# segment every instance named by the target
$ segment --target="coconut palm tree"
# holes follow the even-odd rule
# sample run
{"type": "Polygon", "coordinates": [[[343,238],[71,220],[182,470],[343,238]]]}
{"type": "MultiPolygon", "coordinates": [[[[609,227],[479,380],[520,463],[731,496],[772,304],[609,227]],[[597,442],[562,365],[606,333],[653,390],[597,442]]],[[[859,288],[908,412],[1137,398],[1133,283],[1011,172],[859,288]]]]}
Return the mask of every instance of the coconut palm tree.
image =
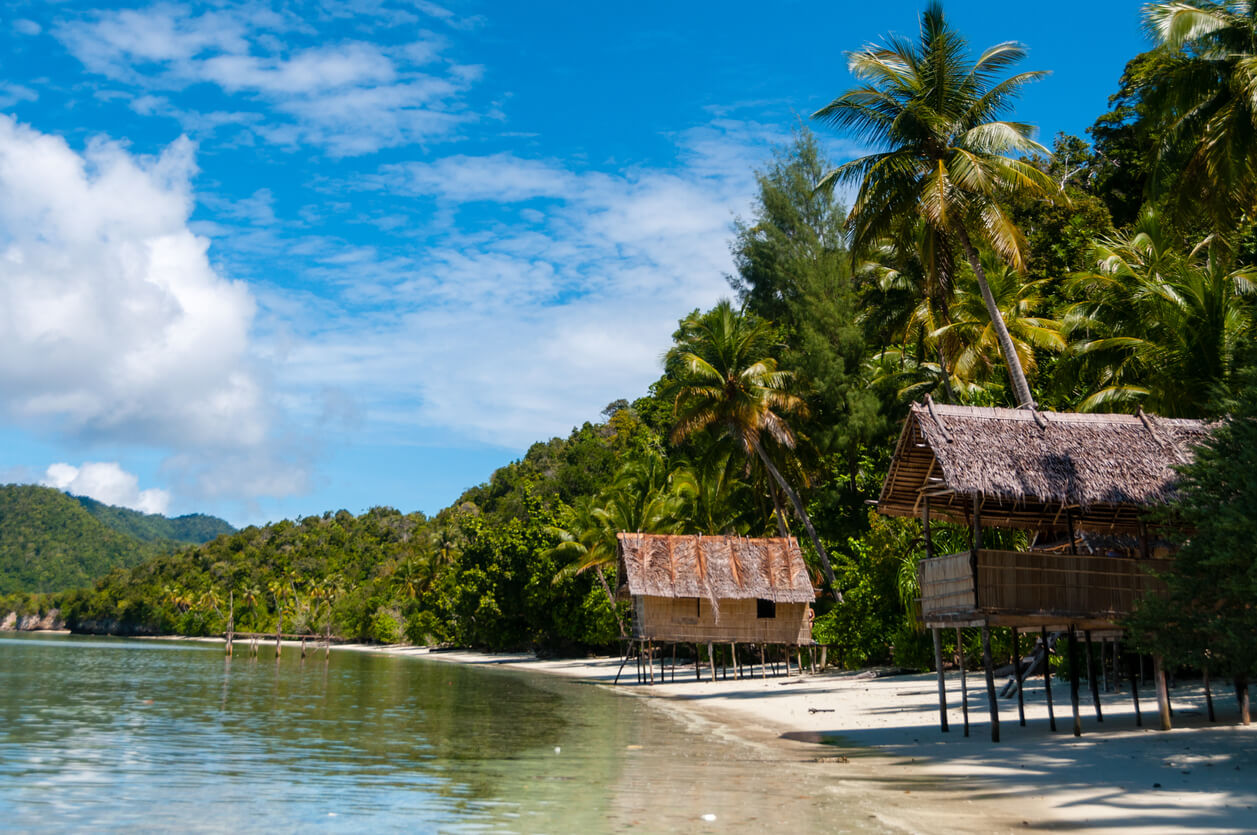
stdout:
{"type": "MultiPolygon", "coordinates": [[[[1058,353],[1065,349],[1066,343],[1059,322],[1036,313],[1047,305],[1043,295],[1044,281],[1026,281],[1016,270],[1001,262],[992,252],[984,251],[981,257],[992,296],[1008,329],[1018,361],[1028,375],[1033,376],[1037,370],[1036,350],[1058,353]]],[[[985,302],[971,276],[964,276],[958,282],[956,299],[952,307],[953,321],[936,329],[930,338],[941,339],[952,351],[948,364],[957,379],[966,383],[982,383],[991,376],[999,346],[985,302]]]]}
{"type": "Polygon", "coordinates": [[[1025,48],[1011,41],[992,46],[970,63],[966,41],[946,23],[940,3],[931,2],[922,17],[919,43],[892,37],[848,55],[848,70],[863,83],[839,96],[813,116],[880,150],[832,170],[821,185],[858,184],[859,190],[847,220],[854,253],[859,254],[919,217],[942,239],[942,245],[958,244],[977,278],[1020,407],[1034,408],[1034,401],[1007,328],[992,295],[976,245],[983,242],[1014,268],[1025,271],[1025,239],[1000,203],[1013,192],[1050,196],[1059,191],[1053,179],[1030,163],[1008,154],[1051,154],[1031,138],[1031,125],[1000,118],[1024,86],[1045,73],[1024,72],[997,81],[1000,75],[1025,57],[1025,48]]]}
{"type": "Polygon", "coordinates": [[[671,439],[675,444],[713,427],[737,445],[744,454],[758,460],[789,499],[807,531],[821,563],[827,589],[841,602],[830,560],[796,491],[791,487],[765,449],[765,438],[773,440],[782,451],[794,450],[797,436],[787,420],[790,415],[803,416],[808,412],[804,401],[792,391],[793,374],[779,369],[771,354],[776,338],[768,322],[735,310],[725,299],[708,313],[692,315],[681,324],[677,343],[669,352],[667,366],[678,369],[678,378],[673,386],[676,421],[671,439]]]}
{"type": "Polygon", "coordinates": [[[1252,92],[1257,89],[1257,5],[1247,0],[1174,0],[1147,4],[1144,10],[1145,27],[1167,54],[1147,81],[1145,100],[1164,126],[1160,150],[1162,160],[1171,160],[1176,176],[1157,184],[1176,197],[1180,213],[1198,213],[1203,206],[1210,214],[1216,230],[1226,233],[1235,228],[1239,219],[1257,209],[1257,99],[1252,92]]]}
{"type": "Polygon", "coordinates": [[[1257,270],[1250,268],[1232,269],[1227,258],[1204,245],[1184,255],[1154,209],[1148,208],[1129,234],[1103,240],[1094,247],[1095,269],[1069,277],[1065,287],[1078,301],[1068,308],[1063,323],[1071,339],[1072,368],[1067,369],[1080,378],[1094,381],[1078,407],[1083,410],[1140,405],[1170,417],[1204,417],[1211,388],[1227,383],[1235,369],[1237,350],[1257,333],[1257,270]]]}

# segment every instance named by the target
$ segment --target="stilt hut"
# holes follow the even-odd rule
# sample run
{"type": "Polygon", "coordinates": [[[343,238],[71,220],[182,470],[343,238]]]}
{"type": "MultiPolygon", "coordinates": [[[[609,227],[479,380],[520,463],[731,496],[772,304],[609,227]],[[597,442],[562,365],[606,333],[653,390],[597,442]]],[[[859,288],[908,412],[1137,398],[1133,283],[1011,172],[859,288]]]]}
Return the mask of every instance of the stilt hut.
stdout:
{"type": "MultiPolygon", "coordinates": [[[[982,627],[985,647],[992,627],[1089,634],[1091,630],[1114,630],[1140,597],[1159,587],[1149,570],[1169,569],[1170,547],[1147,513],[1174,498],[1177,465],[1187,462],[1209,429],[1201,421],[1164,419],[1152,415],[1076,414],[940,405],[928,400],[911,406],[876,507],[884,514],[922,518],[928,555],[918,566],[924,624],[935,630],[936,660],[940,667],[938,630],[945,627],[982,627]],[[935,555],[930,523],[939,519],[968,526],[970,548],[959,553],[935,555]],[[1031,532],[1029,549],[1016,551],[985,547],[983,528],[1015,528],[1031,532]]],[[[994,738],[999,736],[988,649],[985,653],[994,738]]],[[[1168,724],[1168,707],[1163,706],[1163,724],[1168,724]]],[[[940,702],[945,699],[940,668],[940,702]]]]}
{"type": "Polygon", "coordinates": [[[690,536],[619,533],[618,538],[620,597],[632,599],[632,639],[651,646],[657,643],[691,643],[712,645],[737,644],[804,646],[812,644],[810,609],[815,593],[797,541],[793,537],[756,539],[728,536],[690,536]]]}

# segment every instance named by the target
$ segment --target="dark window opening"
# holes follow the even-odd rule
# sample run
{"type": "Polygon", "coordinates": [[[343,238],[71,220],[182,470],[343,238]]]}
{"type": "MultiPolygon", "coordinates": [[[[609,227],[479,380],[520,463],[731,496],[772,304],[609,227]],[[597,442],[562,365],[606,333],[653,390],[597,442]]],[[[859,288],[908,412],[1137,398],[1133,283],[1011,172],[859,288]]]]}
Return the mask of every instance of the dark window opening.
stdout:
{"type": "Polygon", "coordinates": [[[757,599],[757,619],[770,619],[776,617],[776,610],[775,601],[764,599],[757,599]]]}

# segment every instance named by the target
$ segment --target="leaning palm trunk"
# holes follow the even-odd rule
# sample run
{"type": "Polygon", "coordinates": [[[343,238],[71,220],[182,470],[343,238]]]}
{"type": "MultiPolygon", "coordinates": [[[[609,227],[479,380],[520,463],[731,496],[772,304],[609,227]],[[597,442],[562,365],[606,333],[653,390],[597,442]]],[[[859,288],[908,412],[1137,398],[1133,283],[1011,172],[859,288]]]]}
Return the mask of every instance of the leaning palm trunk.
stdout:
{"type": "Polygon", "coordinates": [[[616,618],[621,638],[627,637],[627,632],[622,619],[620,616],[617,603],[606,579],[602,566],[598,564],[595,568],[597,576],[609,600],[612,612],[616,618]]]}
{"type": "Polygon", "coordinates": [[[996,303],[977,253],[970,240],[967,231],[962,224],[956,224],[956,232],[977,281],[986,309],[996,333],[998,343],[1005,362],[1013,389],[1018,401],[1018,408],[1035,409],[1035,403],[1010,334],[996,303]]]}
{"type": "Polygon", "coordinates": [[[757,439],[752,438],[751,442],[755,451],[768,471],[786,494],[803,523],[822,563],[822,569],[825,579],[825,588],[838,603],[843,602],[843,597],[836,587],[836,580],[827,554],[798,495],[786,481],[775,466],[770,460],[757,439]]]}

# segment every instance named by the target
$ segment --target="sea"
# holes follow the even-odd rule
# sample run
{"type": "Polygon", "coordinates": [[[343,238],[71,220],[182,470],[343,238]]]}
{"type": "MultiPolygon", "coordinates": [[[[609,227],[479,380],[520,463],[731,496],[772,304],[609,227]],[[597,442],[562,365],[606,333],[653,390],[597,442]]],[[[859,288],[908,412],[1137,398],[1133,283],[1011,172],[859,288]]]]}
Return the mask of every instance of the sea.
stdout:
{"type": "Polygon", "coordinates": [[[796,832],[876,829],[876,821],[822,769],[773,746],[743,742],[716,717],[698,721],[651,699],[623,695],[603,687],[535,673],[340,650],[301,657],[297,648],[264,646],[256,659],[238,642],[235,658],[226,657],[221,644],[19,633],[0,641],[0,830],[22,832],[669,832],[796,832]]]}

